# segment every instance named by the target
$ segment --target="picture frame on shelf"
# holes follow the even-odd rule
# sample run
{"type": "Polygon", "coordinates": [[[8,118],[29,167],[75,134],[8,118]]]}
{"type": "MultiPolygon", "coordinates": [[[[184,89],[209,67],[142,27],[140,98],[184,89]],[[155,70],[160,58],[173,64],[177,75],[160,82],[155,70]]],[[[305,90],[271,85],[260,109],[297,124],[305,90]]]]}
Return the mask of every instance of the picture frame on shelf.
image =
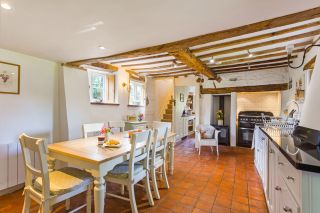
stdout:
{"type": "Polygon", "coordinates": [[[7,62],[0,61],[0,93],[3,94],[20,94],[20,65],[7,62]]]}

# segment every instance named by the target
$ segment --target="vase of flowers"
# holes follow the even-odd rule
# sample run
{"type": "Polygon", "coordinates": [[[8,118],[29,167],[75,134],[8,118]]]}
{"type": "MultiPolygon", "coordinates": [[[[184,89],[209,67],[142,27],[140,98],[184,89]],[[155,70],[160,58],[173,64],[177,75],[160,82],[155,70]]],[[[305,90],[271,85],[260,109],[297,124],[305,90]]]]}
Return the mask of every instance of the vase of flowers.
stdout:
{"type": "Polygon", "coordinates": [[[138,115],[138,121],[142,121],[144,116],[144,115],[145,114],[141,113],[139,114],[138,115]]]}
{"type": "Polygon", "coordinates": [[[109,141],[111,134],[111,128],[109,128],[103,127],[101,130],[101,135],[104,135],[105,137],[104,142],[105,142],[109,141]]]}
{"type": "Polygon", "coordinates": [[[223,114],[222,110],[218,110],[216,113],[216,115],[218,123],[219,126],[223,126],[223,114]]]}

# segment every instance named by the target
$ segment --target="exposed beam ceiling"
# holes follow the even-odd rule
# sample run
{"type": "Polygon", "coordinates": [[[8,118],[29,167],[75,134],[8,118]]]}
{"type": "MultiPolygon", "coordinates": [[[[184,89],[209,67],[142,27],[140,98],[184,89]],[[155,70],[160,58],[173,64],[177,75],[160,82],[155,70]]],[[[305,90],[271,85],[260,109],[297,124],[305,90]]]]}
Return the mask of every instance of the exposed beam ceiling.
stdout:
{"type": "Polygon", "coordinates": [[[159,45],[139,49],[122,53],[104,57],[101,57],[83,60],[71,62],[68,64],[78,65],[92,63],[103,60],[108,61],[119,59],[139,57],[167,52],[173,52],[178,50],[208,43],[225,39],[244,35],[256,32],[261,31],[292,24],[320,17],[320,6],[312,9],[288,15],[259,22],[230,29],[207,34],[182,40],[159,45]]]}
{"type": "Polygon", "coordinates": [[[316,30],[310,32],[292,36],[284,38],[268,41],[264,42],[260,42],[260,43],[243,46],[219,51],[198,56],[200,59],[205,58],[222,55],[231,53],[243,51],[250,50],[261,47],[263,47],[276,44],[288,42],[300,39],[311,37],[315,36],[320,34],[320,30],[316,30]]]}
{"type": "Polygon", "coordinates": [[[284,84],[278,84],[262,85],[250,86],[234,87],[216,88],[200,88],[200,93],[203,94],[224,94],[234,92],[255,92],[274,91],[280,91],[288,89],[288,84],[286,83],[284,84]]]}
{"type": "MultiPolygon", "coordinates": [[[[251,65],[267,64],[271,64],[275,62],[283,62],[283,61],[287,62],[287,57],[282,57],[280,58],[272,59],[268,60],[264,60],[251,62],[245,63],[240,63],[229,65],[222,66],[218,66],[210,67],[213,71],[217,70],[233,68],[238,67],[251,65]]],[[[296,56],[292,57],[290,58],[292,59],[298,57],[296,56]]]]}
{"type": "Polygon", "coordinates": [[[181,49],[177,51],[172,52],[168,53],[173,56],[178,60],[188,66],[188,67],[193,69],[202,74],[219,82],[222,80],[214,74],[213,73],[202,61],[192,54],[188,48],[185,49],[181,49]]]}
{"type": "Polygon", "coordinates": [[[197,53],[206,51],[213,50],[221,48],[225,48],[231,46],[238,45],[250,42],[258,41],[264,39],[270,38],[294,32],[301,30],[307,29],[308,28],[315,27],[320,25],[320,22],[318,21],[316,22],[314,22],[307,24],[282,30],[264,34],[247,38],[240,39],[232,41],[221,43],[216,44],[202,47],[190,50],[194,53],[197,53]]]}

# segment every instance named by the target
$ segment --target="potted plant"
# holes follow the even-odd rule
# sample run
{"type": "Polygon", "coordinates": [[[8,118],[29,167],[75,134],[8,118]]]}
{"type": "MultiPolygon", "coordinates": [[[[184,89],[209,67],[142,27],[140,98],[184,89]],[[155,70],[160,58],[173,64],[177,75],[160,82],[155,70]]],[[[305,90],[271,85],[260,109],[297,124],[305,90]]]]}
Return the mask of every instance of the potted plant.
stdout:
{"type": "Polygon", "coordinates": [[[104,139],[105,142],[109,141],[111,133],[111,128],[109,128],[103,127],[101,130],[101,135],[104,135],[105,137],[105,141],[104,139]]]}
{"type": "Polygon", "coordinates": [[[138,121],[142,121],[144,116],[144,115],[145,114],[141,113],[139,114],[138,115],[138,121]]]}
{"type": "Polygon", "coordinates": [[[222,110],[218,110],[216,113],[217,121],[218,119],[218,124],[219,126],[223,126],[223,114],[222,110]]]}

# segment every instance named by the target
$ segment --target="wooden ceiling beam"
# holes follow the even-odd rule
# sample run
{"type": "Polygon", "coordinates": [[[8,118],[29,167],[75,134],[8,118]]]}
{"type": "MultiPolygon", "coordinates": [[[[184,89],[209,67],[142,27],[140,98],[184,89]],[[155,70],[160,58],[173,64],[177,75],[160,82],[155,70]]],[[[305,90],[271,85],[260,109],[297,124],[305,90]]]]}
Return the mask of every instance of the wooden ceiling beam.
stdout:
{"type": "Polygon", "coordinates": [[[155,64],[168,63],[168,62],[173,63],[174,59],[170,59],[168,60],[156,61],[141,63],[130,64],[120,65],[123,67],[133,67],[142,66],[151,65],[155,64]]]}
{"type": "Polygon", "coordinates": [[[146,75],[148,76],[152,76],[150,77],[155,76],[170,75],[174,74],[189,73],[197,73],[197,72],[191,69],[183,71],[170,72],[168,73],[161,73],[146,75]]]}
{"type": "Polygon", "coordinates": [[[211,78],[218,81],[219,82],[222,80],[212,72],[202,61],[192,54],[188,48],[184,49],[182,49],[177,51],[171,52],[169,52],[169,54],[175,57],[175,58],[189,67],[206,76],[209,78],[211,78]]]}
{"type": "Polygon", "coordinates": [[[244,69],[249,69],[249,70],[252,69],[262,68],[272,66],[280,66],[284,65],[288,66],[288,62],[287,61],[283,61],[281,62],[274,63],[268,64],[251,65],[246,64],[248,65],[245,67],[235,67],[220,69],[216,69],[212,70],[215,72],[219,72],[230,71],[244,69]],[[250,69],[249,68],[250,66],[250,69]]]}
{"type": "Polygon", "coordinates": [[[94,63],[90,64],[90,66],[101,68],[106,70],[115,71],[113,72],[118,71],[118,67],[113,65],[99,62],[94,63]]]}
{"type": "Polygon", "coordinates": [[[203,94],[225,94],[233,92],[256,92],[275,91],[280,91],[288,89],[288,84],[286,83],[282,83],[284,84],[278,84],[262,85],[248,86],[234,87],[216,88],[200,88],[200,93],[203,94]]]}
{"type": "Polygon", "coordinates": [[[148,77],[159,78],[174,77],[184,76],[191,75],[195,75],[198,73],[194,72],[187,72],[185,73],[177,73],[169,75],[158,75],[150,76],[148,77]]]}
{"type": "MultiPolygon", "coordinates": [[[[264,54],[268,52],[266,51],[261,51],[262,54],[261,55],[256,53],[254,57],[250,58],[247,58],[249,57],[242,55],[227,57],[223,58],[219,58],[223,60],[218,60],[216,61],[221,62],[221,65],[225,65],[234,64],[238,63],[245,62],[249,63],[256,60],[279,57],[288,55],[287,52],[283,51],[284,52],[279,52],[271,54],[266,54],[266,55],[264,54]],[[227,61],[224,61],[225,60],[227,61]]],[[[297,49],[292,52],[294,53],[299,53],[304,51],[304,49],[302,47],[301,49],[297,49]]]]}
{"type": "Polygon", "coordinates": [[[193,69],[187,68],[186,69],[182,69],[171,71],[173,70],[165,70],[149,71],[141,73],[138,74],[141,74],[145,75],[154,74],[163,74],[175,72],[182,71],[194,71],[193,69]]]}
{"type": "MultiPolygon", "coordinates": [[[[254,65],[274,63],[275,62],[287,62],[287,57],[280,57],[282,58],[277,58],[268,60],[256,61],[245,63],[238,63],[230,65],[220,66],[209,66],[210,69],[214,71],[217,70],[233,68],[244,66],[248,66],[250,64],[252,66],[254,65]]],[[[290,58],[292,59],[297,57],[296,55],[293,57],[290,58]]]]}
{"type": "MultiPolygon", "coordinates": [[[[284,38],[268,41],[255,44],[248,45],[239,47],[233,48],[228,49],[210,53],[197,56],[197,57],[201,59],[211,57],[228,54],[238,52],[250,50],[258,48],[272,45],[276,44],[283,43],[300,39],[312,37],[320,34],[320,30],[316,30],[314,31],[313,31],[305,33],[292,36],[284,38]]],[[[253,52],[252,52],[253,54],[255,53],[253,52]]]]}
{"type": "Polygon", "coordinates": [[[311,59],[305,64],[303,69],[304,71],[309,69],[312,70],[314,69],[314,67],[316,59],[317,56],[315,56],[311,59]]]}
{"type": "MultiPolygon", "coordinates": [[[[136,71],[152,70],[159,69],[171,68],[174,66],[170,64],[170,65],[155,66],[151,67],[141,68],[131,68],[131,70],[136,71]]],[[[174,68],[180,68],[185,67],[187,66],[182,63],[176,63],[177,67],[174,68]]]]}
{"type": "MultiPolygon", "coordinates": [[[[218,71],[214,73],[221,75],[222,74],[232,73],[245,72],[258,71],[267,69],[282,68],[288,67],[288,66],[286,63],[285,65],[271,66],[259,67],[261,68],[254,69],[250,68],[252,69],[245,68],[237,69],[230,70],[218,71]]],[[[209,80],[211,80],[210,78],[209,80]]]]}
{"type": "Polygon", "coordinates": [[[139,61],[154,59],[157,59],[170,56],[169,54],[165,53],[164,54],[158,55],[153,55],[141,58],[129,58],[129,59],[127,58],[122,60],[112,61],[111,60],[110,64],[120,64],[132,62],[139,61]]]}
{"type": "Polygon", "coordinates": [[[127,58],[131,58],[161,53],[168,52],[179,51],[177,50],[208,43],[225,39],[239,36],[265,30],[292,24],[320,17],[320,6],[315,8],[311,9],[275,18],[238,27],[207,34],[190,38],[168,43],[139,49],[104,57],[101,57],[77,61],[69,62],[69,64],[78,65],[96,62],[101,60],[108,61],[127,58]]]}
{"type": "Polygon", "coordinates": [[[290,28],[283,30],[275,31],[277,32],[268,33],[260,35],[247,38],[240,39],[232,41],[216,44],[202,47],[194,49],[191,50],[192,53],[196,53],[213,50],[221,48],[224,48],[236,45],[257,41],[264,39],[271,38],[282,35],[313,27],[319,26],[320,25],[320,21],[316,21],[311,23],[300,26],[298,26],[290,28]]]}
{"type": "Polygon", "coordinates": [[[186,66],[183,67],[180,67],[172,68],[161,70],[157,70],[143,71],[140,72],[140,71],[137,73],[141,74],[153,72],[169,71],[178,71],[189,68],[186,66]]]}

